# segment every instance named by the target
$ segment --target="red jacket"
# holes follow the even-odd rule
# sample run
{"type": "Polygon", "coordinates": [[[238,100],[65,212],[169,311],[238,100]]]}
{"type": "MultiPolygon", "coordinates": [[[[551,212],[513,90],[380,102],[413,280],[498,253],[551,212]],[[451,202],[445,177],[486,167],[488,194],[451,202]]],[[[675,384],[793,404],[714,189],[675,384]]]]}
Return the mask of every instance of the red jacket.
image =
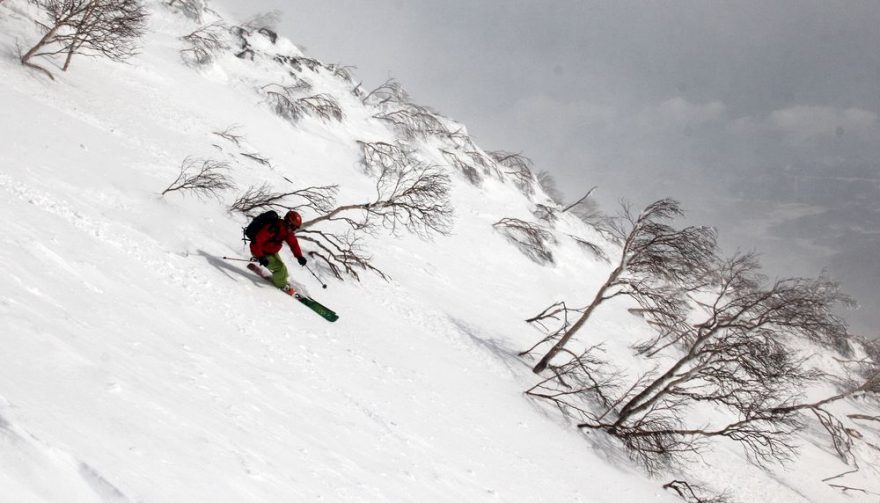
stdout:
{"type": "Polygon", "coordinates": [[[284,242],[288,244],[295,257],[299,258],[303,256],[297,239],[293,231],[290,231],[283,221],[280,218],[278,221],[266,225],[259,230],[250,245],[251,255],[257,258],[272,254],[278,253],[281,249],[284,242]]]}

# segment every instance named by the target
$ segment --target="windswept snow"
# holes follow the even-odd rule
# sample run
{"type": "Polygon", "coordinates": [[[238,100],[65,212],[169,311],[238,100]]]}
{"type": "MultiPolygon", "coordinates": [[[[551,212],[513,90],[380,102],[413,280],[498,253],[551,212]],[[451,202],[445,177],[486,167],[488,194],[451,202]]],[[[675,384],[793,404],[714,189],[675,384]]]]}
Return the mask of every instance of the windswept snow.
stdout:
{"type": "MultiPolygon", "coordinates": [[[[531,203],[512,184],[489,178],[478,188],[454,173],[455,228],[452,236],[429,239],[381,234],[366,241],[376,265],[390,276],[390,282],[366,272],[360,282],[330,280],[326,291],[284,251],[294,278],[341,317],[329,324],[224,256],[249,256],[239,237],[244,219],[226,212],[235,191],[216,201],[172,193],[159,197],[187,156],[232,161],[230,174],[240,189],[267,182],[279,187],[340,184],[340,203],[368,201],[375,181],[363,173],[357,141],[390,140],[394,133],[373,118],[341,81],[327,73],[313,76],[315,86],[339,99],[347,117],[339,124],[306,117],[294,126],[273,113],[255,88],[286,77],[280,65],[263,56],[252,62],[227,55],[200,71],[183,65],[177,51],[196,25],[153,1],[142,54],[124,64],[80,57],[54,82],[17,64],[15,44],[26,45],[38,36],[23,0],[0,4],[0,224],[0,502],[399,502],[611,502],[680,501],[660,486],[673,478],[648,478],[613,441],[596,434],[585,436],[548,409],[521,394],[535,379],[527,363],[516,356],[539,336],[522,321],[555,300],[587,298],[609,268],[567,241],[558,244],[556,266],[535,265],[491,228],[502,217],[530,218],[531,203]],[[212,133],[237,124],[245,142],[238,147],[212,133]],[[254,163],[240,153],[260,153],[272,166],[254,163]]],[[[734,486],[739,501],[873,501],[831,489],[820,480],[849,469],[830,455],[819,432],[810,432],[817,446],[807,448],[805,460],[772,476],[745,462],[737,446],[708,456],[702,480],[718,491],[734,486]]],[[[649,330],[622,308],[605,312],[594,325],[622,355],[633,336],[649,330]]],[[[261,50],[299,56],[295,45],[282,37],[277,44],[255,42],[261,50]]],[[[869,474],[857,483],[880,489],[869,474]]]]}

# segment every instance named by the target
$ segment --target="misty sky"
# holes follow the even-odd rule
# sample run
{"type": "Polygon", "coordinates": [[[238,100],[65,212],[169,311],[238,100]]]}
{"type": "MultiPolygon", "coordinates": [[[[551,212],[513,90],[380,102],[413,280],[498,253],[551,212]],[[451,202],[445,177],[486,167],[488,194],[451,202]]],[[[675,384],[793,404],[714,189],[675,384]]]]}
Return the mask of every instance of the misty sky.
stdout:
{"type": "Polygon", "coordinates": [[[322,61],[357,66],[356,75],[370,89],[393,75],[415,99],[467,125],[480,147],[522,152],[534,160],[537,169],[552,172],[565,194],[574,199],[595,184],[603,207],[612,211],[619,197],[641,204],[669,195],[684,202],[691,222],[718,227],[725,250],[759,250],[770,275],[817,275],[825,269],[859,300],[863,307],[850,315],[856,332],[876,337],[880,330],[880,164],[880,2],[788,0],[642,2],[569,0],[419,0],[291,0],[225,1],[224,5],[239,17],[276,8],[284,13],[279,31],[322,61]]]}

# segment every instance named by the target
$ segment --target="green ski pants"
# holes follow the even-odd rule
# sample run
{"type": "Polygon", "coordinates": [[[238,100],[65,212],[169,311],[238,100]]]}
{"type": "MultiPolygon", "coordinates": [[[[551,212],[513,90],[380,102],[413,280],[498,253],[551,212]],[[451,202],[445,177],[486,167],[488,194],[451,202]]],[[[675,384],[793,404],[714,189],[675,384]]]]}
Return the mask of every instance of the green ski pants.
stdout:
{"type": "Polygon", "coordinates": [[[272,274],[272,281],[275,286],[279,288],[284,288],[288,282],[288,270],[278,254],[265,255],[268,260],[268,265],[266,266],[272,274]]]}

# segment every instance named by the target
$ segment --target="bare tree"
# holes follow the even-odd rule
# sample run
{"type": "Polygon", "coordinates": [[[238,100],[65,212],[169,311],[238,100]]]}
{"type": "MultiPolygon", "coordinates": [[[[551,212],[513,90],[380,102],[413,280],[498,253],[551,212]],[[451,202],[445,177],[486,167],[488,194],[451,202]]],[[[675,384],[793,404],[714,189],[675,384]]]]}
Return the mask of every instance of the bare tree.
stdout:
{"type": "Polygon", "coordinates": [[[536,204],[532,211],[533,216],[538,219],[546,222],[549,224],[553,224],[558,220],[558,216],[556,208],[544,204],[536,204]]]}
{"type": "Polygon", "coordinates": [[[277,114],[294,123],[306,115],[314,116],[326,120],[334,119],[338,121],[343,119],[343,113],[337,102],[329,95],[323,94],[301,97],[295,95],[305,87],[299,85],[287,86],[276,84],[270,84],[261,88],[266,94],[269,103],[277,114]]]}
{"type": "Polygon", "coordinates": [[[569,235],[580,247],[586,250],[591,253],[594,257],[604,262],[610,262],[609,258],[603,249],[594,243],[586,240],[580,237],[573,235],[569,235]]]}
{"type": "Polygon", "coordinates": [[[716,254],[715,231],[704,227],[688,227],[678,231],[662,221],[682,214],[679,204],[674,200],[665,199],[653,203],[635,217],[626,205],[614,229],[623,246],[615,267],[579,319],[567,328],[566,332],[535,366],[534,372],[539,373],[545,369],[551,360],[569,341],[588,320],[597,307],[607,300],[623,295],[632,297],[649,310],[666,313],[678,319],[684,314],[684,302],[678,287],[688,286],[707,271],[716,254]],[[664,307],[657,311],[657,305],[664,307]]]}
{"type": "Polygon", "coordinates": [[[731,503],[730,497],[726,491],[719,495],[709,496],[705,495],[705,490],[700,486],[696,484],[692,484],[685,481],[675,480],[663,485],[664,489],[672,490],[687,503],[731,503]]]}
{"type": "Polygon", "coordinates": [[[449,202],[450,179],[447,174],[435,166],[416,164],[408,166],[401,170],[386,168],[380,173],[376,185],[376,196],[372,202],[340,206],[329,212],[312,220],[303,222],[302,228],[306,229],[316,224],[327,221],[344,220],[354,229],[367,230],[382,226],[395,234],[401,228],[425,238],[433,234],[447,235],[451,229],[453,212],[449,202]],[[359,217],[354,218],[347,216],[353,213],[359,217]]]}
{"type": "Polygon", "coordinates": [[[220,192],[236,188],[226,174],[229,168],[228,163],[213,160],[197,159],[187,157],[181,164],[178,176],[161,194],[163,196],[168,193],[176,191],[194,193],[198,198],[209,197],[220,199],[220,192]]]}
{"type": "Polygon", "coordinates": [[[229,126],[225,129],[221,131],[216,131],[212,133],[230,142],[239,147],[241,146],[241,142],[245,139],[243,135],[238,134],[238,130],[239,130],[241,126],[237,124],[234,124],[229,126]]]}
{"type": "Polygon", "coordinates": [[[54,79],[53,75],[48,70],[31,62],[33,58],[43,56],[65,55],[62,71],[67,71],[75,54],[90,56],[105,57],[114,61],[123,61],[137,53],[136,41],[143,35],[146,24],[147,12],[143,5],[137,0],[33,0],[34,4],[44,10],[48,18],[46,23],[37,22],[45,33],[41,39],[21,57],[21,64],[40,70],[54,79]]]}
{"type": "Polygon", "coordinates": [[[389,103],[409,103],[409,95],[403,88],[399,82],[391,77],[382,84],[362,97],[362,103],[366,104],[372,101],[374,106],[380,106],[389,103]]]}
{"type": "Polygon", "coordinates": [[[487,153],[495,162],[505,168],[505,173],[513,178],[514,183],[526,196],[530,197],[534,195],[537,181],[532,169],[532,161],[521,154],[504,151],[495,151],[487,153]]]}
{"type": "Polygon", "coordinates": [[[491,175],[502,179],[502,174],[498,167],[498,165],[493,158],[479,150],[473,143],[469,141],[467,146],[469,149],[464,152],[472,161],[473,166],[480,167],[485,175],[491,175]]]}
{"type": "Polygon", "coordinates": [[[377,113],[372,117],[392,124],[406,139],[412,139],[418,137],[426,138],[432,135],[447,137],[452,136],[453,132],[448,129],[436,112],[427,107],[406,103],[390,111],[377,113]]]}
{"type": "Polygon", "coordinates": [[[542,170],[537,175],[536,180],[538,184],[553,202],[560,206],[563,206],[564,196],[560,190],[559,190],[555,179],[549,172],[542,170]]]}
{"type": "Polygon", "coordinates": [[[274,60],[285,65],[289,66],[299,73],[307,69],[312,72],[316,72],[323,68],[327,68],[319,61],[312,58],[292,56],[283,55],[279,55],[274,58],[274,60]]]}
{"type": "Polygon", "coordinates": [[[208,9],[206,0],[163,0],[163,4],[182,13],[185,16],[201,24],[204,14],[208,9]]]}
{"type": "Polygon", "coordinates": [[[361,147],[363,156],[362,163],[367,174],[378,175],[387,171],[400,171],[418,162],[413,155],[413,151],[403,143],[397,141],[393,143],[381,142],[369,142],[357,141],[361,147]]]}
{"type": "Polygon", "coordinates": [[[342,110],[334,98],[327,94],[316,94],[318,95],[307,96],[296,101],[307,114],[313,116],[326,120],[332,120],[341,121],[344,115],[342,110]]]}
{"type": "Polygon", "coordinates": [[[354,79],[353,72],[356,68],[353,66],[337,64],[330,64],[325,66],[325,68],[338,78],[353,84],[354,79]]]}
{"type": "Polygon", "coordinates": [[[240,152],[240,155],[247,158],[252,160],[262,165],[271,167],[271,163],[269,159],[259,153],[255,152],[251,153],[245,152],[240,152]]]}
{"type": "Polygon", "coordinates": [[[214,61],[215,55],[221,51],[229,48],[226,38],[230,28],[222,22],[216,22],[201,27],[186,36],[180,38],[190,45],[184,48],[179,51],[182,59],[189,65],[196,66],[200,66],[208,64],[214,61]]]}
{"type": "Polygon", "coordinates": [[[310,240],[322,250],[316,254],[338,278],[344,272],[358,280],[357,269],[370,270],[385,278],[385,274],[372,265],[370,258],[359,245],[358,232],[372,232],[380,225],[394,233],[403,228],[425,238],[433,233],[448,234],[451,225],[452,211],[448,201],[449,180],[447,175],[434,167],[418,165],[401,170],[384,169],[376,183],[376,198],[371,202],[339,206],[314,219],[303,222],[302,229],[303,239],[310,240]],[[342,232],[317,229],[333,225],[347,227],[347,232],[342,232]]]}
{"type": "Polygon", "coordinates": [[[549,246],[556,243],[556,239],[550,231],[539,225],[530,223],[516,218],[504,218],[493,224],[493,227],[504,235],[510,241],[516,245],[524,254],[537,263],[543,265],[554,263],[554,258],[549,246]]]}
{"type": "Polygon", "coordinates": [[[479,186],[482,181],[482,178],[478,170],[454,152],[446,150],[440,150],[444,157],[450,165],[452,167],[459,171],[473,185],[479,186]]]}

